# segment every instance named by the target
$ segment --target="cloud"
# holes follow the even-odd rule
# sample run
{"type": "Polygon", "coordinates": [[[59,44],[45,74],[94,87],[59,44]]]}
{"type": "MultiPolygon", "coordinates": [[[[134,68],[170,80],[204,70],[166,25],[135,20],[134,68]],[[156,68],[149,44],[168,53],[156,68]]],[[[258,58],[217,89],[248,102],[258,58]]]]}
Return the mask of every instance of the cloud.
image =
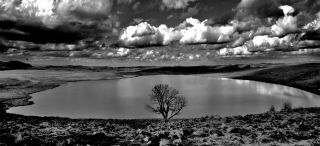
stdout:
{"type": "Polygon", "coordinates": [[[283,12],[285,16],[292,15],[294,12],[295,11],[293,7],[286,5],[282,5],[284,6],[280,6],[279,9],[281,9],[283,12]]]}
{"type": "Polygon", "coordinates": [[[316,31],[320,29],[320,10],[318,14],[317,12],[316,18],[317,17],[316,19],[308,23],[304,26],[302,28],[308,31],[316,31]]]}
{"type": "Polygon", "coordinates": [[[295,41],[295,36],[293,35],[288,35],[284,37],[281,38],[277,37],[272,37],[268,36],[264,35],[266,36],[255,36],[251,41],[247,42],[247,47],[248,45],[249,50],[259,50],[259,48],[263,48],[267,49],[274,48],[285,48],[283,47],[289,48],[295,46],[293,45],[295,41]]]}
{"type": "Polygon", "coordinates": [[[180,33],[174,30],[174,28],[169,28],[165,25],[161,25],[158,27],[152,26],[146,22],[144,22],[137,25],[127,27],[122,33],[119,38],[120,43],[125,46],[128,47],[139,47],[155,45],[167,45],[176,40],[180,37],[180,33]]]}
{"type": "Polygon", "coordinates": [[[298,50],[302,48],[319,46],[319,41],[303,41],[299,40],[299,35],[297,34],[290,34],[283,37],[272,37],[268,35],[255,36],[251,39],[246,41],[243,45],[234,47],[235,46],[232,46],[218,50],[216,55],[224,56],[245,55],[251,55],[256,53],[260,54],[264,52],[277,51],[285,51],[285,52],[289,51],[294,51],[298,50]]]}
{"type": "Polygon", "coordinates": [[[294,8],[290,6],[286,5],[284,6],[280,6],[279,8],[283,11],[284,15],[284,17],[277,20],[276,24],[275,24],[271,27],[271,31],[273,35],[277,36],[281,36],[286,35],[286,34],[295,32],[299,31],[299,29],[297,25],[297,17],[292,16],[293,12],[294,12],[294,8]]]}
{"type": "Polygon", "coordinates": [[[259,17],[259,18],[278,17],[281,15],[281,11],[277,8],[280,6],[279,2],[277,2],[281,0],[263,0],[265,1],[257,0],[241,0],[236,9],[236,10],[238,17],[244,17],[253,15],[259,17]]]}
{"type": "Polygon", "coordinates": [[[238,5],[239,8],[245,8],[243,7],[247,8],[252,6],[256,1],[257,0],[241,0],[241,1],[238,5]]]}
{"type": "Polygon", "coordinates": [[[116,2],[119,4],[130,4],[134,1],[136,0],[117,0],[116,2]]]}
{"type": "Polygon", "coordinates": [[[17,20],[26,22],[31,23],[35,21],[39,21],[44,25],[48,27],[55,27],[66,23],[75,22],[87,24],[88,21],[106,19],[108,18],[113,5],[113,0],[58,0],[60,1],[54,0],[1,0],[0,5],[1,19],[17,20]]]}
{"type": "Polygon", "coordinates": [[[100,19],[107,18],[111,10],[113,5],[113,1],[111,0],[62,0],[57,6],[57,10],[56,8],[57,13],[60,17],[64,17],[76,19],[81,20],[85,20],[100,19]]]}
{"type": "Polygon", "coordinates": [[[54,0],[20,0],[22,1],[16,0],[2,0],[0,3],[1,7],[0,8],[1,13],[0,15],[2,19],[17,20],[25,20],[30,22],[35,21],[39,21],[45,24],[50,24],[52,20],[53,22],[55,18],[53,8],[54,10],[54,0]]]}
{"type": "Polygon", "coordinates": [[[112,31],[113,27],[117,27],[118,22],[116,17],[111,14],[111,12],[113,5],[113,0],[0,0],[0,22],[4,25],[0,25],[0,29],[11,29],[16,31],[1,33],[0,36],[9,39],[26,40],[36,42],[41,42],[45,43],[46,41],[55,42],[81,39],[87,37],[97,37],[103,33],[112,31]],[[23,32],[23,35],[14,32],[23,32]],[[70,36],[75,36],[72,38],[66,38],[70,36]],[[33,37],[35,38],[28,38],[33,37]]]}
{"type": "Polygon", "coordinates": [[[188,8],[186,12],[182,13],[180,17],[181,19],[185,19],[191,17],[192,17],[198,14],[199,11],[198,8],[194,7],[189,7],[191,8],[188,8]]]}
{"type": "Polygon", "coordinates": [[[248,52],[248,48],[245,46],[239,46],[241,47],[229,48],[224,48],[217,51],[216,54],[220,56],[228,56],[243,55],[248,55],[252,54],[249,50],[248,52]]]}
{"type": "Polygon", "coordinates": [[[207,20],[201,22],[198,20],[193,18],[189,18],[184,22],[191,25],[191,27],[187,27],[181,30],[182,38],[180,39],[180,43],[183,44],[188,44],[207,43],[220,43],[227,42],[231,40],[231,35],[235,32],[235,28],[234,27],[229,25],[223,26],[217,26],[211,27],[213,26],[207,26],[206,23],[207,20]]]}
{"type": "Polygon", "coordinates": [[[152,26],[146,22],[143,22],[137,25],[126,27],[120,36],[119,40],[121,44],[127,47],[136,47],[158,45],[168,45],[176,41],[182,44],[189,44],[212,43],[222,43],[227,42],[232,40],[231,36],[235,31],[235,27],[230,25],[222,26],[207,26],[206,23],[207,20],[201,22],[198,20],[193,18],[189,18],[183,23],[179,25],[181,26],[174,28],[169,28],[165,25],[161,25],[158,27],[152,26]]]}
{"type": "Polygon", "coordinates": [[[189,2],[193,2],[197,0],[162,0],[163,5],[170,9],[181,9],[186,8],[189,4],[189,2]]]}
{"type": "Polygon", "coordinates": [[[278,17],[281,15],[281,11],[279,11],[278,7],[282,5],[287,5],[292,7],[296,9],[295,13],[304,12],[313,15],[319,12],[320,8],[320,1],[316,0],[267,0],[263,1],[259,0],[240,0],[242,1],[238,4],[237,9],[244,10],[242,9],[248,10],[246,14],[251,15],[255,15],[261,18],[262,16],[263,18],[270,17],[278,17]]]}
{"type": "Polygon", "coordinates": [[[235,2],[227,8],[235,7],[231,10],[224,10],[215,4],[231,4],[231,2],[215,2],[208,0],[157,0],[153,1],[145,0],[0,0],[0,35],[1,39],[30,41],[38,43],[73,43],[83,39],[94,40],[109,39],[113,41],[118,41],[121,47],[133,47],[164,46],[172,44],[194,45],[197,44],[210,44],[207,46],[220,46],[209,49],[216,50],[222,49],[216,54],[227,55],[254,54],[254,52],[263,52],[273,50],[289,50],[306,47],[318,47],[320,38],[320,3],[316,0],[269,0],[265,1],[257,0],[239,0],[239,5],[235,2]],[[110,37],[111,34],[118,35],[114,38],[110,37]],[[123,30],[119,33],[122,26],[123,30]]]}
{"type": "MultiPolygon", "coordinates": [[[[217,50],[216,55],[226,56],[241,55],[248,55],[259,54],[271,51],[296,51],[302,48],[315,47],[319,47],[320,33],[320,17],[314,11],[302,9],[307,6],[314,7],[309,3],[313,0],[307,0],[303,2],[296,0],[289,0],[285,1],[279,0],[262,1],[256,0],[242,0],[234,11],[234,14],[229,17],[224,23],[220,23],[212,19],[201,21],[194,18],[188,18],[179,25],[169,27],[164,24],[157,26],[152,25],[146,22],[141,22],[137,25],[126,27],[119,38],[119,42],[125,47],[144,47],[158,45],[169,45],[173,43],[177,43],[185,45],[194,44],[214,44],[221,46],[212,50],[217,50]]],[[[186,9],[180,12],[187,12],[195,6],[180,5],[186,9]]],[[[179,16],[178,13],[170,13],[170,15],[166,14],[166,16],[179,16]]],[[[172,6],[171,9],[179,9],[172,6]]],[[[203,13],[200,9],[198,13],[203,13]]]]}

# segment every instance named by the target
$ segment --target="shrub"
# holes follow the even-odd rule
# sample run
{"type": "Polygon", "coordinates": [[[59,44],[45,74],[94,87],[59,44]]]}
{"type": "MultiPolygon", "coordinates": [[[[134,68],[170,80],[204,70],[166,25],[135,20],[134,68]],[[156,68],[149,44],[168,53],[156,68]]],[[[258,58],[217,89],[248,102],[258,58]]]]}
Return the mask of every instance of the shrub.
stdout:
{"type": "Polygon", "coordinates": [[[276,111],[275,106],[273,105],[270,107],[268,112],[271,113],[275,113],[276,111]]]}
{"type": "Polygon", "coordinates": [[[6,104],[2,103],[0,103],[0,115],[6,114],[6,110],[8,110],[8,106],[6,104]]]}
{"type": "Polygon", "coordinates": [[[283,105],[283,106],[281,110],[282,111],[291,111],[292,109],[292,104],[289,102],[285,102],[283,105]]]}

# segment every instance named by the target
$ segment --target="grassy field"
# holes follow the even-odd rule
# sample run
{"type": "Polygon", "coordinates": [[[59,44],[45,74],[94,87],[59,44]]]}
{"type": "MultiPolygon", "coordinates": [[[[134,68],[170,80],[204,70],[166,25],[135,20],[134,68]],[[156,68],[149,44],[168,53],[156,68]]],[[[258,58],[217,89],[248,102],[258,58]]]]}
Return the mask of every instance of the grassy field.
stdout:
{"type": "Polygon", "coordinates": [[[241,79],[259,81],[263,82],[279,84],[294,87],[301,89],[320,95],[320,63],[308,63],[310,64],[289,65],[285,65],[271,68],[265,69],[247,74],[242,76],[234,77],[236,79],[241,79]]]}

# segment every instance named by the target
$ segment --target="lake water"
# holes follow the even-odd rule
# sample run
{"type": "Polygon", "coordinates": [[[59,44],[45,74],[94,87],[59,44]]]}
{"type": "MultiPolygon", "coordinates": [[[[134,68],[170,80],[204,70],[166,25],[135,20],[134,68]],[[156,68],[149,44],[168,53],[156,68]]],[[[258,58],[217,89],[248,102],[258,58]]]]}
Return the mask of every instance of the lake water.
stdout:
{"type": "Polygon", "coordinates": [[[56,116],[76,118],[117,118],[121,119],[134,118],[158,118],[161,117],[149,112],[145,109],[145,105],[149,100],[149,96],[154,85],[160,83],[168,84],[177,89],[188,99],[188,105],[177,118],[182,118],[199,117],[207,115],[219,115],[223,116],[252,114],[266,112],[272,104],[279,110],[284,102],[289,102],[296,107],[320,106],[320,96],[294,88],[278,85],[251,81],[227,79],[223,78],[215,78],[210,75],[159,75],[155,76],[147,76],[114,80],[77,82],[65,84],[57,88],[33,94],[32,100],[35,104],[28,106],[10,108],[9,112],[26,115],[47,116],[56,116]]]}

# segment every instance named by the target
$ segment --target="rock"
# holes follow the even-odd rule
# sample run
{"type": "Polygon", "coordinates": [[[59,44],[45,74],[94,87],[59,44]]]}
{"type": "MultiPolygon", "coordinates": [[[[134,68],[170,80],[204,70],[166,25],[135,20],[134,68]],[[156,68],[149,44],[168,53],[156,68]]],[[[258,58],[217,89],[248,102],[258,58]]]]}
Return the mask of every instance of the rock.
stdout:
{"type": "Polygon", "coordinates": [[[93,135],[80,135],[76,136],[76,138],[75,143],[71,143],[71,145],[79,145],[77,144],[84,145],[113,145],[117,143],[117,141],[116,137],[107,136],[103,133],[97,133],[93,135]]]}
{"type": "Polygon", "coordinates": [[[226,117],[225,122],[226,123],[231,123],[234,119],[230,117],[226,117]]]}
{"type": "Polygon", "coordinates": [[[182,140],[180,139],[176,139],[172,142],[173,144],[174,145],[182,145],[182,140]]]}
{"type": "Polygon", "coordinates": [[[136,132],[137,134],[141,134],[142,132],[142,130],[141,129],[137,129],[136,132]]]}
{"type": "Polygon", "coordinates": [[[233,127],[229,127],[227,130],[228,133],[237,133],[243,135],[245,135],[249,132],[251,131],[243,128],[233,127]]]}
{"type": "Polygon", "coordinates": [[[43,122],[39,124],[40,128],[46,128],[50,126],[49,122],[43,122]]]}
{"type": "Polygon", "coordinates": [[[149,142],[149,145],[159,145],[161,139],[157,136],[152,136],[149,140],[148,144],[149,142]]]}
{"type": "Polygon", "coordinates": [[[193,132],[193,135],[196,136],[201,137],[205,137],[209,136],[209,133],[207,129],[205,129],[201,128],[201,129],[196,130],[198,131],[193,132]]]}
{"type": "Polygon", "coordinates": [[[223,132],[219,130],[214,130],[210,131],[211,136],[212,135],[216,135],[216,137],[219,137],[224,136],[223,132]]]}
{"type": "Polygon", "coordinates": [[[195,131],[193,129],[185,128],[181,131],[183,131],[183,135],[186,136],[192,135],[191,134],[195,131]]]}
{"type": "Polygon", "coordinates": [[[204,122],[210,118],[207,116],[203,117],[201,117],[200,120],[202,122],[204,122]]]}
{"type": "Polygon", "coordinates": [[[16,143],[16,145],[43,145],[43,142],[40,138],[36,137],[31,137],[33,138],[23,139],[23,140],[16,143]]]}
{"type": "Polygon", "coordinates": [[[261,141],[263,143],[268,143],[272,141],[272,139],[268,138],[262,138],[261,141]]]}
{"type": "Polygon", "coordinates": [[[273,132],[269,135],[269,139],[270,138],[277,141],[286,142],[287,140],[287,138],[285,134],[284,135],[284,131],[276,130],[275,131],[271,131],[273,132]]]}
{"type": "Polygon", "coordinates": [[[171,137],[173,139],[178,139],[182,137],[183,136],[183,132],[180,130],[174,130],[170,131],[170,133],[169,137],[171,137]]]}
{"type": "Polygon", "coordinates": [[[143,137],[144,142],[149,142],[150,137],[149,139],[149,137],[145,137],[144,139],[143,137]]]}
{"type": "Polygon", "coordinates": [[[301,131],[307,131],[313,128],[310,127],[312,126],[307,125],[303,123],[299,125],[298,130],[301,131]]]}
{"type": "Polygon", "coordinates": [[[162,139],[168,138],[170,134],[170,132],[165,131],[161,131],[158,135],[159,138],[162,139]]]}
{"type": "Polygon", "coordinates": [[[159,145],[160,146],[168,146],[170,143],[170,141],[166,139],[161,139],[159,145]]]}

